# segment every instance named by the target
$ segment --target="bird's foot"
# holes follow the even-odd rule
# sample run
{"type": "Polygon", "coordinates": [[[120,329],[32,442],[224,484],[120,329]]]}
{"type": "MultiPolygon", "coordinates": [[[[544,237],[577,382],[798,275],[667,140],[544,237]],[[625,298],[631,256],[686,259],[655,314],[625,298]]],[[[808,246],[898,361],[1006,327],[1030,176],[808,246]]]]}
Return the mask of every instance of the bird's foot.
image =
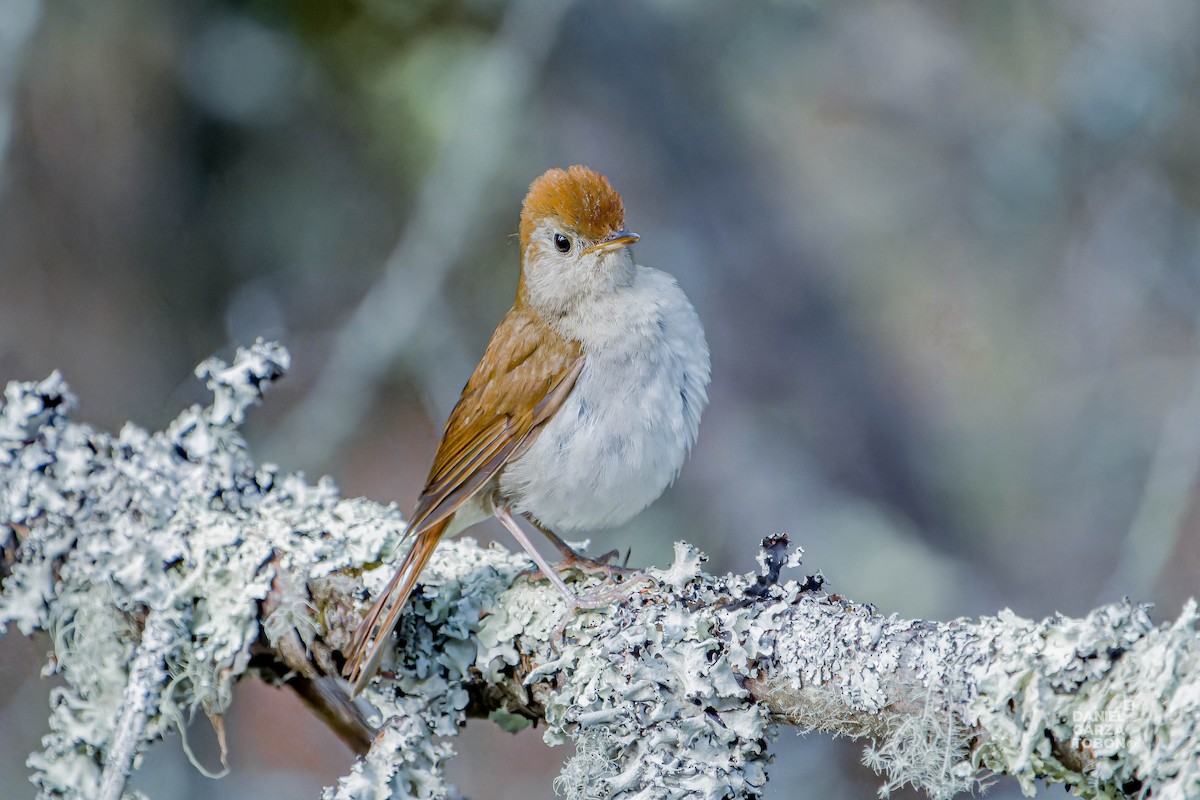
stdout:
{"type": "Polygon", "coordinates": [[[532,518],[526,517],[527,521],[545,535],[564,556],[563,561],[553,567],[533,546],[507,506],[494,504],[493,511],[498,519],[504,524],[539,568],[521,573],[531,575],[538,571],[557,588],[572,610],[598,608],[609,604],[631,593],[633,586],[650,577],[640,570],[608,563],[619,556],[619,551],[614,550],[601,556],[599,560],[592,560],[577,553],[555,533],[532,518]],[[560,573],[572,571],[588,575],[604,575],[604,580],[592,591],[581,594],[568,587],[560,573]]]}
{"type": "Polygon", "coordinates": [[[611,563],[621,556],[619,549],[613,549],[593,559],[581,554],[554,532],[535,520],[527,518],[554,546],[564,558],[555,568],[559,573],[573,568],[588,575],[604,574],[607,578],[617,572],[631,573],[636,571],[627,567],[631,551],[627,550],[620,566],[611,563]]]}
{"type": "Polygon", "coordinates": [[[576,594],[572,605],[577,609],[593,609],[602,607],[624,599],[633,594],[644,581],[651,580],[650,576],[641,570],[605,565],[596,565],[600,567],[608,567],[608,571],[604,580],[586,592],[576,594]]]}
{"type": "MultiPolygon", "coordinates": [[[[654,580],[642,570],[600,564],[615,570],[599,583],[594,585],[589,592],[575,592],[568,598],[569,612],[560,618],[550,636],[551,647],[557,651],[562,649],[567,627],[575,616],[572,612],[601,608],[621,601],[635,593],[644,582],[654,580]]],[[[578,569],[573,564],[567,569],[578,569]]]]}
{"type": "Polygon", "coordinates": [[[593,559],[575,552],[564,554],[564,558],[555,568],[558,573],[574,570],[590,575],[601,575],[607,578],[611,578],[621,575],[632,575],[641,571],[627,566],[630,553],[627,551],[620,564],[612,563],[621,556],[619,550],[614,549],[593,559]]]}
{"type": "Polygon", "coordinates": [[[570,595],[563,595],[572,609],[594,609],[608,605],[631,594],[643,580],[650,580],[649,576],[642,570],[606,563],[618,553],[614,551],[594,560],[576,554],[553,566],[554,577],[544,574],[540,568],[533,567],[518,574],[532,578],[545,578],[556,584],[561,580],[561,575],[573,572],[591,576],[603,576],[603,580],[584,593],[570,589],[570,595]]]}

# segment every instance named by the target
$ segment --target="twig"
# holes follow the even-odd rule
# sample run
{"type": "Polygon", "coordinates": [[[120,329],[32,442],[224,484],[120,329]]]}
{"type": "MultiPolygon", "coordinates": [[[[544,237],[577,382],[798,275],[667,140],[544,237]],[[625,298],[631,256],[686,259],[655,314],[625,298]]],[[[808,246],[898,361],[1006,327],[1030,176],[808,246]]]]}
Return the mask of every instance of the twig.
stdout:
{"type": "Polygon", "coordinates": [[[157,712],[157,700],[166,678],[166,656],[173,643],[175,622],[167,613],[152,610],[147,616],[141,639],[129,671],[129,677],[123,695],[120,713],[109,747],[96,800],[120,800],[132,768],[134,759],[143,744],[143,733],[149,718],[157,712]]]}

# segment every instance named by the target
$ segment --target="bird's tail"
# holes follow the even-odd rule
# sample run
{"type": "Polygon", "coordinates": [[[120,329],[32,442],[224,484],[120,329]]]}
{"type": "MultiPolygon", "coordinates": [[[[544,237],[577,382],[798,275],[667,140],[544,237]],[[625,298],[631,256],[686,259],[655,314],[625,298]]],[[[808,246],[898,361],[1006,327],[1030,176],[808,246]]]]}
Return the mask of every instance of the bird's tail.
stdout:
{"type": "Polygon", "coordinates": [[[357,629],[353,640],[346,652],[347,661],[342,674],[353,683],[352,696],[357,695],[374,675],[385,648],[419,576],[449,524],[451,516],[421,531],[416,537],[400,566],[357,629]]]}

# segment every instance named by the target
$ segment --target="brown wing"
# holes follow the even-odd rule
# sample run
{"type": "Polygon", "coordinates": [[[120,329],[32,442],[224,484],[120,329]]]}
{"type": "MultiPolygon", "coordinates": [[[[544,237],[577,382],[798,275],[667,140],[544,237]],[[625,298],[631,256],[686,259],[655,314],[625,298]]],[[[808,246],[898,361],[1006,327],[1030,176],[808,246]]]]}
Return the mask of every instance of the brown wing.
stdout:
{"type": "Polygon", "coordinates": [[[500,323],[487,350],[467,384],[446,425],[434,462],[410,522],[413,534],[446,518],[483,486],[509,461],[527,448],[542,425],[557,411],[569,394],[584,363],[581,348],[550,330],[531,310],[514,306],[500,323]]]}
{"type": "Polygon", "coordinates": [[[505,463],[528,447],[543,424],[553,416],[570,392],[583,365],[581,348],[549,331],[530,311],[514,307],[501,321],[486,352],[449,419],[426,486],[411,517],[408,534],[414,541],[397,571],[361,623],[348,650],[344,674],[354,682],[352,694],[357,694],[374,675],[387,641],[420,574],[449,523],[449,516],[488,482],[505,463]]]}

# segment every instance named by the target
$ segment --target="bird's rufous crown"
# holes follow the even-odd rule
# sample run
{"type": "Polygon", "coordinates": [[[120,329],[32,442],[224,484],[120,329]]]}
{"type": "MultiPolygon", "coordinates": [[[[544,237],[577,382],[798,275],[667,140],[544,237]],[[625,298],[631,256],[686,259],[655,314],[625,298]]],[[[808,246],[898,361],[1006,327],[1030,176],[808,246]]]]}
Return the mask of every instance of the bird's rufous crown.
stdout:
{"type": "Polygon", "coordinates": [[[524,200],[520,220],[520,234],[522,253],[526,250],[533,232],[540,221],[553,217],[567,228],[594,241],[598,241],[622,229],[624,225],[624,210],[621,198],[605,176],[583,166],[577,165],[566,169],[551,169],[532,182],[524,200]]]}

